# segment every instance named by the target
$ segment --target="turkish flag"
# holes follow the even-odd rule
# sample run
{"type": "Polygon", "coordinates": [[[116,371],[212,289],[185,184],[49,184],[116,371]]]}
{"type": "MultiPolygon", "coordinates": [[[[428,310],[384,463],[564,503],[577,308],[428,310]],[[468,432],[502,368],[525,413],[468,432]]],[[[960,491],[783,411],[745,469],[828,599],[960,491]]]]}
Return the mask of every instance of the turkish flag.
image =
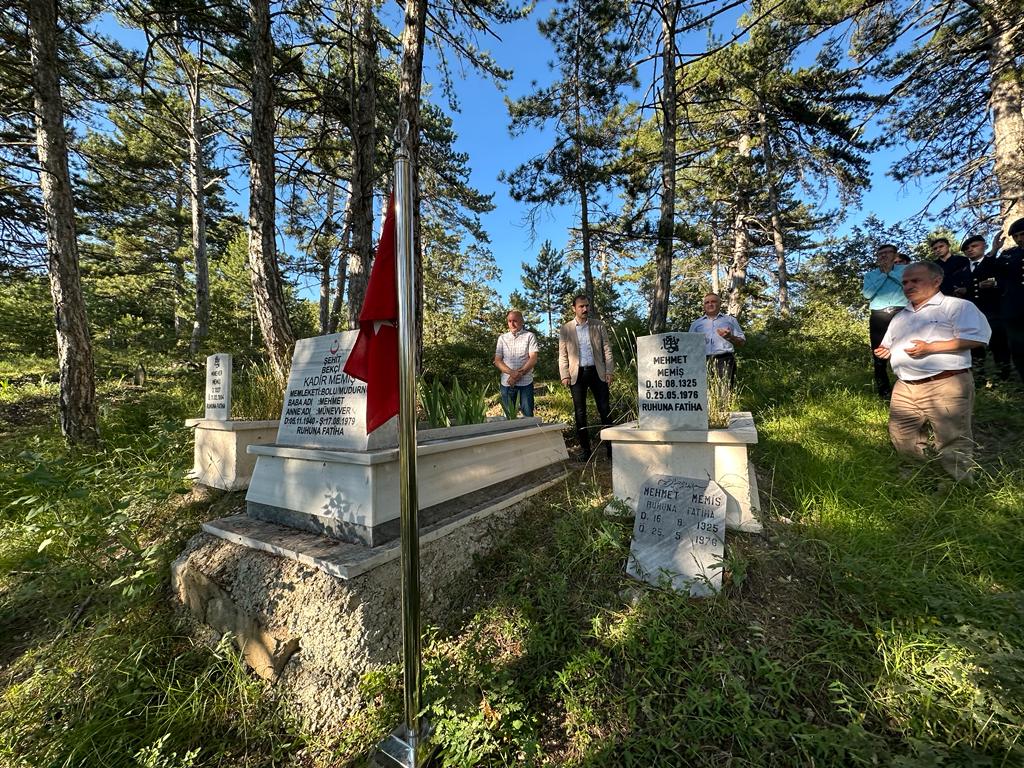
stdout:
{"type": "Polygon", "coordinates": [[[398,317],[396,236],[394,196],[393,192],[387,206],[383,230],[367,286],[364,302],[359,318],[359,334],[344,368],[346,373],[367,383],[366,429],[369,434],[399,412],[398,353],[397,321],[398,317]]]}

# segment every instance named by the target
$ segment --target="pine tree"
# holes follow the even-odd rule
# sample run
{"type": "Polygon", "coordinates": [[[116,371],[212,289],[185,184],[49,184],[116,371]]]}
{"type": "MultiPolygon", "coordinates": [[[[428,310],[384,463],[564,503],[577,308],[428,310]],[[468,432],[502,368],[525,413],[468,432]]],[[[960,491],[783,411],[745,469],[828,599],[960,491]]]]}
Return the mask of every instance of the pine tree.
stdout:
{"type": "Polygon", "coordinates": [[[570,303],[575,283],[565,263],[565,258],[563,253],[554,249],[550,241],[544,241],[534,264],[523,262],[521,279],[525,292],[524,298],[526,309],[546,319],[548,335],[555,335],[564,308],[570,303]]]}
{"type": "Polygon", "coordinates": [[[557,56],[555,67],[561,79],[517,101],[508,103],[511,133],[518,136],[530,128],[553,127],[554,146],[503,176],[514,199],[534,204],[532,216],[545,206],[574,202],[579,206],[581,255],[585,292],[592,297],[595,289],[592,262],[592,220],[602,204],[601,193],[613,184],[625,117],[619,106],[622,87],[635,81],[629,61],[630,44],[628,40],[624,7],[614,0],[560,0],[549,17],[538,25],[542,34],[552,42],[557,56]]]}

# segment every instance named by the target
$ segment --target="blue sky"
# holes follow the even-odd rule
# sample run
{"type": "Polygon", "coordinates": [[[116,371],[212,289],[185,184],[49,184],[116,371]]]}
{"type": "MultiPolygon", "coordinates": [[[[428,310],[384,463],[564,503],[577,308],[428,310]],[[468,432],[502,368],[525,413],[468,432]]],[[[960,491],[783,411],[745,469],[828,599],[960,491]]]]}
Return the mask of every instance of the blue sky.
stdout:
{"type": "MultiPolygon", "coordinates": [[[[547,15],[550,2],[541,2],[530,18],[498,30],[501,41],[494,41],[487,46],[499,64],[514,71],[514,76],[502,94],[489,82],[469,72],[458,86],[461,112],[452,116],[458,137],[456,148],[468,154],[472,183],[480,190],[494,194],[495,210],[482,219],[491,239],[491,248],[503,275],[494,286],[503,300],[514,290],[521,290],[521,262],[535,256],[545,238],[551,240],[556,250],[565,247],[570,239],[569,229],[578,224],[578,212],[568,206],[540,214],[536,239],[532,239],[528,227],[522,222],[528,207],[512,200],[505,185],[497,181],[501,170],[509,171],[549,145],[544,136],[536,132],[512,139],[508,131],[508,114],[503,100],[506,95],[514,99],[530,93],[532,80],[546,81],[551,75],[548,64],[554,56],[550,46],[537,29],[537,21],[547,15]]],[[[872,187],[866,194],[861,208],[847,211],[847,220],[838,228],[839,234],[874,212],[888,225],[918,214],[928,197],[930,189],[902,188],[884,175],[895,154],[891,150],[877,153],[871,160],[872,187]]],[[[691,52],[703,50],[707,37],[701,31],[690,36],[680,48],[691,52]]],[[[428,60],[424,74],[425,82],[437,81],[438,76],[428,60]]],[[[719,34],[724,34],[731,21],[715,28],[719,34]]],[[[879,130],[874,126],[869,126],[869,132],[879,130]]]]}

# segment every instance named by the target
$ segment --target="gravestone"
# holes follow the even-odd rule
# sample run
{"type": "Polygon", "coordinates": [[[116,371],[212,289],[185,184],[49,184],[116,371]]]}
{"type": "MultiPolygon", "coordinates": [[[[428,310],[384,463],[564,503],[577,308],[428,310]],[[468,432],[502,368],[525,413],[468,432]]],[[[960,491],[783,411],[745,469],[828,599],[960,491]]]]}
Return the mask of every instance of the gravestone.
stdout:
{"type": "Polygon", "coordinates": [[[349,331],[296,341],[276,445],[310,448],[365,451],[397,446],[397,416],[368,435],[366,431],[366,383],[351,377],[343,370],[358,336],[358,331],[349,331]]]}
{"type": "Polygon", "coordinates": [[[674,332],[647,336],[637,338],[638,393],[638,425],[640,430],[708,430],[707,376],[704,334],[674,332]]]}
{"type": "Polygon", "coordinates": [[[207,357],[206,372],[205,419],[210,420],[225,421],[230,420],[231,408],[232,361],[231,355],[219,353],[207,357]]]}
{"type": "Polygon", "coordinates": [[[634,522],[634,530],[626,572],[632,576],[656,585],[670,578],[672,588],[678,591],[688,590],[692,596],[709,596],[721,590],[726,511],[726,494],[715,481],[665,475],[651,475],[643,485],[634,522]]]}

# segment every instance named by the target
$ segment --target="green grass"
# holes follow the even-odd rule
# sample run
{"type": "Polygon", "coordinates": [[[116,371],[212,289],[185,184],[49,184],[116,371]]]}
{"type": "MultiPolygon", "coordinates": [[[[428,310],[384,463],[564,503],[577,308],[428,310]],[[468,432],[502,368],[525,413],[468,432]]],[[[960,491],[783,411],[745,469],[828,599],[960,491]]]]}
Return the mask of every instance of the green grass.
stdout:
{"type": "MultiPolygon", "coordinates": [[[[537,498],[517,525],[459,586],[461,612],[426,634],[425,696],[445,766],[685,766],[1024,766],[1024,575],[1024,418],[1021,395],[998,390],[979,393],[976,414],[982,474],[976,489],[943,488],[941,471],[928,465],[906,480],[886,437],[886,408],[872,396],[864,329],[827,316],[753,333],[740,358],[740,407],[754,411],[761,441],[753,450],[765,506],[765,534],[729,536],[723,593],[698,601],[635,582],[623,575],[631,528],[629,519],[607,516],[608,476],[600,464],[537,498]]],[[[198,383],[156,372],[146,390],[104,388],[103,448],[67,451],[52,434],[52,415],[38,408],[0,438],[0,766],[357,766],[401,716],[398,663],[368,673],[362,684],[368,705],[344,731],[315,741],[291,721],[270,688],[246,672],[226,643],[213,650],[188,640],[167,604],[167,565],[200,520],[217,514],[205,497],[178,493],[190,456],[182,418],[199,413],[198,383]]],[[[538,393],[538,416],[571,422],[571,400],[565,387],[538,393]]],[[[46,395],[27,392],[18,405],[46,395]]]]}

